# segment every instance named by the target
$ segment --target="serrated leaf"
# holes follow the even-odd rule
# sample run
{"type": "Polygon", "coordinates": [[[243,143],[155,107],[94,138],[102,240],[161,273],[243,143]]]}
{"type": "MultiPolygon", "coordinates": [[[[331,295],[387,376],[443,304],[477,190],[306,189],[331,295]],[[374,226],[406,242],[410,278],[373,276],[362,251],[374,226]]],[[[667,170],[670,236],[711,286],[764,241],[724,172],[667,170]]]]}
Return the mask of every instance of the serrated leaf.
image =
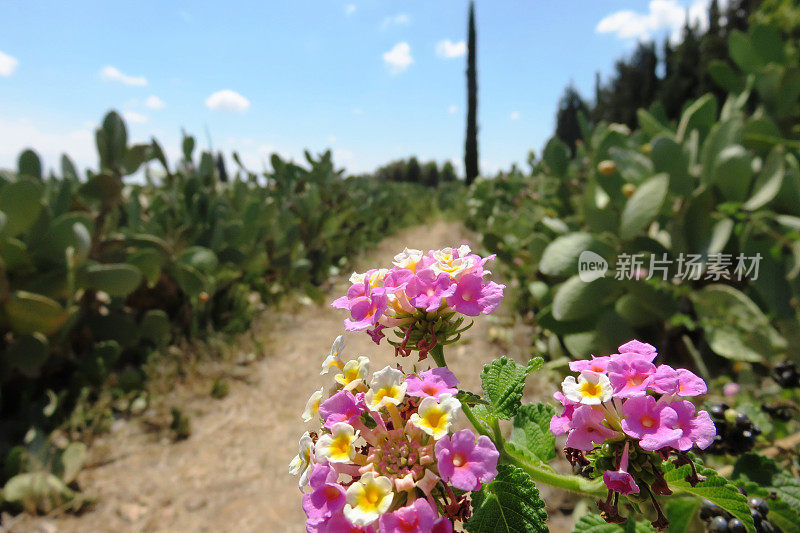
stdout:
{"type": "Polygon", "coordinates": [[[539,491],[524,471],[512,465],[499,465],[497,478],[471,495],[473,510],[473,515],[464,527],[469,533],[522,533],[547,532],[545,504],[539,496],[539,491]]]}
{"type": "Polygon", "coordinates": [[[748,494],[760,496],[767,500],[770,507],[769,518],[785,531],[789,531],[800,522],[800,482],[789,473],[785,471],[774,461],[768,458],[752,454],[747,454],[739,458],[736,463],[731,477],[739,482],[743,483],[748,494]],[[778,499],[771,498],[773,493],[778,499]]]}
{"type": "Polygon", "coordinates": [[[665,506],[665,514],[670,523],[669,528],[669,533],[684,533],[688,531],[693,520],[701,504],[701,500],[696,498],[680,498],[676,497],[668,500],[665,506]]]}
{"type": "Polygon", "coordinates": [[[696,462],[695,463],[698,473],[706,477],[705,481],[700,482],[693,487],[685,478],[691,473],[691,465],[684,465],[676,469],[673,464],[668,462],[663,465],[664,477],[671,489],[676,492],[691,494],[701,498],[709,500],[718,505],[742,521],[750,533],[754,533],[755,529],[746,498],[733,483],[719,475],[712,469],[704,467],[696,462]]]}
{"type": "Polygon", "coordinates": [[[555,409],[548,404],[539,403],[535,404],[528,404],[521,406],[513,420],[513,426],[509,441],[526,449],[543,461],[547,462],[555,458],[555,437],[550,430],[550,421],[555,414],[555,409]]]}
{"type": "Polygon", "coordinates": [[[537,357],[531,360],[527,365],[523,366],[504,356],[484,366],[481,376],[482,386],[486,399],[489,403],[485,410],[489,416],[502,419],[510,419],[515,415],[521,404],[522,393],[526,377],[533,371],[541,367],[543,360],[537,357]]]}
{"type": "Polygon", "coordinates": [[[470,406],[474,406],[480,404],[489,405],[489,402],[485,400],[478,395],[474,393],[467,391],[463,390],[459,390],[455,397],[457,399],[463,404],[470,406]]]}
{"type": "MultiPolygon", "coordinates": [[[[625,533],[630,527],[630,521],[623,525],[608,523],[598,514],[586,514],[575,524],[572,533],[625,533]]],[[[651,525],[646,522],[638,521],[633,524],[633,530],[637,533],[652,533],[653,529],[651,525]]]]}

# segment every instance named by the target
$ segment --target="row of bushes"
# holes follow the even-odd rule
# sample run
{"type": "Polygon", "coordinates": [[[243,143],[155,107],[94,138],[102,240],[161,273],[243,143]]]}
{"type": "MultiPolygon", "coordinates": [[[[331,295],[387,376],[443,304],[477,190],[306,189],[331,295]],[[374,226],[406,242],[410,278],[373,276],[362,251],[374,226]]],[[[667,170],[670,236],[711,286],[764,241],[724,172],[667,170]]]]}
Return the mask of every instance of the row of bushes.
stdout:
{"type": "Polygon", "coordinates": [[[800,361],[800,163],[800,69],[796,50],[771,26],[752,26],[748,33],[732,32],[728,50],[737,70],[720,61],[710,68],[711,75],[729,93],[724,103],[709,94],[687,104],[677,124],[654,111],[638,110],[638,131],[616,124],[582,122],[583,137],[574,159],[562,141],[551,139],[528,175],[518,170],[476,183],[469,201],[469,225],[481,232],[484,246],[499,255],[515,284],[519,310],[530,315],[542,334],[536,347],[555,356],[585,357],[590,353],[609,353],[626,338],[647,339],[659,346],[671,363],[692,365],[708,375],[708,366],[730,360],[754,364],[789,356],[800,361]],[[595,279],[579,275],[579,258],[594,258],[598,269],[605,260],[611,271],[595,279]],[[687,260],[700,266],[694,275],[686,276],[687,260]],[[745,270],[736,271],[740,256],[746,260],[745,270]],[[750,268],[759,255],[757,277],[750,268]]]}
{"type": "Polygon", "coordinates": [[[345,267],[356,252],[402,226],[428,216],[437,208],[436,199],[419,185],[345,177],[335,168],[329,152],[315,157],[307,153],[305,167],[271,156],[272,171],[259,176],[245,169],[234,154],[239,170],[230,178],[210,152],[196,153],[192,136],[183,139],[183,158],[171,166],[158,143],[130,145],[124,122],[116,112],[110,112],[96,133],[100,169],[81,175],[67,156],[62,157],[60,175],[46,174],[33,150],[20,154],[17,171],[0,173],[0,430],[0,478],[13,478],[5,499],[15,498],[26,481],[26,454],[14,446],[23,440],[40,448],[49,431],[63,423],[79,399],[89,404],[102,390],[116,398],[131,398],[144,387],[142,366],[153,352],[183,337],[195,337],[211,330],[232,332],[246,331],[256,311],[291,291],[305,291],[311,298],[321,298],[320,284],[345,267]]]}

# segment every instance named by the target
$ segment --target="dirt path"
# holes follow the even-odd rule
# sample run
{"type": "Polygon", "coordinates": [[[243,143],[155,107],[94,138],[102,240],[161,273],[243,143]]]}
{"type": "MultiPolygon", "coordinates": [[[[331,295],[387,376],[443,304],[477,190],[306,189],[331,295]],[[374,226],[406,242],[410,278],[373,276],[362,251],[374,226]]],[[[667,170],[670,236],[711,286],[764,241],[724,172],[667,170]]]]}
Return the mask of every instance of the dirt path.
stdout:
{"type": "MultiPolygon", "coordinates": [[[[344,313],[325,306],[302,306],[266,316],[267,357],[251,366],[246,380],[232,381],[229,395],[224,400],[214,400],[207,394],[181,395],[181,386],[171,395],[181,398],[183,408],[192,415],[192,435],[187,441],[167,443],[144,430],[141,422],[131,421],[102,439],[92,448],[95,464],[79,475],[80,485],[98,501],[92,510],[80,516],[65,515],[34,520],[24,518],[10,529],[14,531],[81,532],[121,531],[176,532],[302,532],[304,520],[295,478],[287,474],[287,465],[297,450],[297,440],[306,428],[299,416],[311,392],[330,382],[331,376],[319,376],[319,367],[334,338],[343,332],[344,313]],[[105,449],[111,456],[99,458],[105,449]]],[[[524,360],[526,347],[530,345],[524,338],[512,340],[507,351],[490,342],[497,318],[480,318],[461,343],[447,353],[449,364],[462,381],[462,388],[480,391],[479,373],[484,363],[505,352],[524,360]]],[[[392,256],[405,246],[427,249],[470,242],[470,235],[458,223],[440,222],[430,227],[412,228],[387,239],[358,262],[361,269],[390,264],[392,256]]],[[[365,334],[348,333],[345,359],[363,354],[370,357],[372,371],[393,362],[393,352],[386,344],[376,347],[365,334]]],[[[347,286],[344,275],[327,296],[327,302],[342,293],[347,286]]]]}

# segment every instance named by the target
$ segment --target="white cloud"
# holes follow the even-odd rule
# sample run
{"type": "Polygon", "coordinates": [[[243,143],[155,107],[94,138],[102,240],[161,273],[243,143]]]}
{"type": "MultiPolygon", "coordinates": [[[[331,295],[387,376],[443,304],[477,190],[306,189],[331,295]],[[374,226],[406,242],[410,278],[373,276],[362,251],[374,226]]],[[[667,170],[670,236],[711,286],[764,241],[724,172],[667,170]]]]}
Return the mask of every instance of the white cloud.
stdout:
{"type": "Polygon", "coordinates": [[[345,14],[348,16],[352,15],[356,10],[356,5],[352,4],[349,4],[345,6],[345,14]]]}
{"type": "Polygon", "coordinates": [[[382,55],[384,61],[389,68],[392,74],[398,74],[406,70],[414,61],[411,55],[411,49],[407,42],[399,42],[392,49],[382,55]]]}
{"type": "Polygon", "coordinates": [[[337,137],[334,135],[329,135],[328,138],[328,142],[332,144],[337,142],[337,137]]]}
{"type": "MultiPolygon", "coordinates": [[[[702,29],[708,26],[707,11],[710,0],[694,0],[688,9],[679,4],[677,0],[651,0],[646,14],[628,10],[624,10],[613,13],[603,18],[596,27],[596,33],[611,33],[622,39],[635,39],[646,40],[652,38],[653,34],[660,31],[668,31],[672,40],[679,39],[688,14],[689,19],[692,24],[698,24],[702,29]]],[[[720,2],[724,7],[725,2],[720,2]]]]}
{"type": "Polygon", "coordinates": [[[155,110],[163,109],[165,107],[165,103],[156,95],[151,95],[145,100],[144,104],[147,108],[155,110]]]}
{"type": "Polygon", "coordinates": [[[398,14],[391,16],[385,18],[382,23],[381,28],[385,29],[391,26],[402,26],[410,24],[410,18],[408,14],[402,13],[398,13],[398,14]]]}
{"type": "Polygon", "coordinates": [[[512,111],[509,116],[510,120],[519,120],[521,116],[519,112],[517,111],[512,111]]]}
{"type": "Polygon", "coordinates": [[[146,78],[142,76],[132,76],[125,74],[115,67],[111,66],[105,66],[100,72],[101,78],[107,81],[115,81],[131,86],[146,86],[148,82],[146,78]]]}
{"type": "Polygon", "coordinates": [[[249,100],[240,94],[232,90],[227,89],[214,92],[204,102],[209,109],[217,111],[244,112],[249,108],[250,104],[249,100]]]}
{"type": "Polygon", "coordinates": [[[15,168],[19,153],[28,148],[34,149],[41,157],[45,168],[57,167],[61,154],[66,153],[81,167],[96,165],[96,156],[93,131],[94,123],[70,128],[64,128],[51,123],[37,124],[26,118],[0,116],[0,167],[15,168]]]}
{"type": "Polygon", "coordinates": [[[450,105],[448,108],[448,113],[453,114],[455,114],[456,113],[458,109],[456,105],[450,105]]]}
{"type": "Polygon", "coordinates": [[[11,76],[14,71],[19,63],[17,59],[11,56],[0,51],[0,76],[5,77],[11,76]]]}
{"type": "Polygon", "coordinates": [[[441,58],[447,59],[456,58],[465,55],[467,52],[467,46],[465,41],[453,42],[448,39],[445,39],[436,44],[436,55],[441,58]]]}
{"type": "Polygon", "coordinates": [[[352,109],[352,113],[355,115],[362,115],[364,114],[364,110],[361,108],[357,107],[352,109]]]}
{"type": "Polygon", "coordinates": [[[142,124],[148,122],[148,117],[140,113],[135,112],[131,111],[124,111],[123,114],[124,119],[129,122],[138,124],[142,124]]]}

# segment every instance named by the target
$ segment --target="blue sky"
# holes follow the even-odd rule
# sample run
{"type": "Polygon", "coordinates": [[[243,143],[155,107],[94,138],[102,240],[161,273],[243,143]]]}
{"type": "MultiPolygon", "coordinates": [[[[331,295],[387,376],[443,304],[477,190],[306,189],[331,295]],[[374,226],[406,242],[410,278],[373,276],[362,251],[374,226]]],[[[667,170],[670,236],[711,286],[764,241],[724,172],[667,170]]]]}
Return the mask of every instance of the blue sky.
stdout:
{"type": "MultiPolygon", "coordinates": [[[[389,160],[414,154],[424,159],[461,161],[465,115],[465,69],[466,0],[312,0],[229,2],[143,0],[138,2],[5,0],[0,7],[4,22],[0,40],[0,167],[14,167],[18,151],[29,146],[39,150],[49,167],[57,164],[58,155],[64,150],[82,165],[96,166],[92,130],[108,109],[117,109],[127,117],[131,138],[142,142],[155,134],[173,160],[178,156],[181,127],[196,136],[201,146],[229,152],[235,148],[256,171],[272,151],[297,159],[305,148],[316,151],[332,148],[337,164],[355,172],[369,170],[389,160]]],[[[482,170],[489,173],[524,160],[529,149],[539,150],[553,130],[556,104],[564,86],[572,80],[587,98],[593,94],[595,72],[610,73],[615,59],[631,50],[637,39],[674,33],[688,12],[699,19],[708,0],[477,0],[480,147],[482,170]]]]}

